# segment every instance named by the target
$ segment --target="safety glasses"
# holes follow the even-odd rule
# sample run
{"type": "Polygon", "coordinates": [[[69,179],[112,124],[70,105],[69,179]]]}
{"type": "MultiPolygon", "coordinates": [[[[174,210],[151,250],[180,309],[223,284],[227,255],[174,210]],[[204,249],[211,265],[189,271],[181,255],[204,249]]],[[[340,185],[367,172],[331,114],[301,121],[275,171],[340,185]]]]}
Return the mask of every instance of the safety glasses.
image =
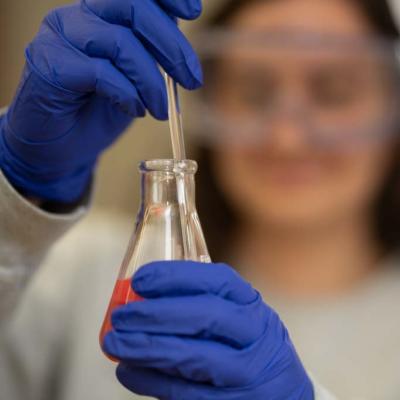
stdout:
{"type": "Polygon", "coordinates": [[[191,130],[198,140],[208,144],[225,144],[245,146],[256,146],[267,141],[282,129],[294,129],[312,145],[328,149],[353,147],[367,142],[385,140],[390,136],[397,134],[400,127],[399,113],[400,107],[400,70],[396,43],[378,38],[347,37],[296,30],[292,31],[251,32],[214,31],[202,34],[197,39],[197,47],[205,68],[205,86],[188,109],[191,113],[190,118],[191,130]]]}

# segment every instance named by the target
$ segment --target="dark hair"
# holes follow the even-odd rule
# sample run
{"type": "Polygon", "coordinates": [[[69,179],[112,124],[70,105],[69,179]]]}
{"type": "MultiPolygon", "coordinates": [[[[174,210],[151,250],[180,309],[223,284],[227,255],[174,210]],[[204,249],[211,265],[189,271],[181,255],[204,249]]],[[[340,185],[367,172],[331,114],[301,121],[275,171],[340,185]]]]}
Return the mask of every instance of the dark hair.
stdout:
{"type": "MultiPolygon", "coordinates": [[[[220,189],[216,179],[212,164],[213,154],[212,150],[208,148],[198,148],[196,153],[200,168],[197,177],[197,206],[211,256],[214,261],[220,261],[226,256],[232,237],[240,223],[238,215],[231,206],[229,200],[220,189]]],[[[386,252],[390,253],[396,249],[400,244],[400,157],[395,158],[393,167],[386,179],[376,201],[374,213],[374,227],[376,236],[386,252]]],[[[400,34],[387,0],[352,0],[367,17],[377,34],[388,39],[398,39],[400,34]]],[[[279,1],[277,0],[230,0],[208,23],[206,28],[219,28],[229,25],[231,18],[238,14],[241,9],[252,3],[263,1],[279,1]]]]}

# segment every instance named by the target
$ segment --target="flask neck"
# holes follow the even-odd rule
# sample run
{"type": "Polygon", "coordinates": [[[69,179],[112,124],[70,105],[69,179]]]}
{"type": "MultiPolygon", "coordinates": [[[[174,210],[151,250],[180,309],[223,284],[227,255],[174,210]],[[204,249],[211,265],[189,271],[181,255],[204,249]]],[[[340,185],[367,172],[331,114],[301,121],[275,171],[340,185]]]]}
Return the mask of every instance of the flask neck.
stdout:
{"type": "Polygon", "coordinates": [[[195,185],[194,176],[197,169],[197,164],[193,161],[188,160],[177,162],[173,160],[156,160],[154,161],[146,161],[140,165],[142,188],[142,206],[146,207],[153,204],[178,204],[184,202],[188,210],[195,210],[195,185]]]}
{"type": "Polygon", "coordinates": [[[188,207],[193,208],[195,200],[195,191],[194,176],[182,174],[179,176],[169,173],[161,173],[147,172],[142,175],[142,205],[147,206],[153,204],[173,204],[182,202],[182,197],[183,195],[188,207]]]}

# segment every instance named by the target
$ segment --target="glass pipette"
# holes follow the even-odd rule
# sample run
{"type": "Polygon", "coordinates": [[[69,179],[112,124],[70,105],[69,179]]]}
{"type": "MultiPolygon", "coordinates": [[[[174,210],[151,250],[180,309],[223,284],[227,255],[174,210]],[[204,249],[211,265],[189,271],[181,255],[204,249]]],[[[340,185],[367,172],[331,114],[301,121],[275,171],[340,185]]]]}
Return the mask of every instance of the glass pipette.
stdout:
{"type": "MultiPolygon", "coordinates": [[[[169,123],[173,155],[174,160],[178,162],[186,159],[186,154],[184,140],[182,120],[180,109],[179,100],[176,82],[165,72],[165,77],[168,97],[169,123]]],[[[185,258],[191,259],[190,249],[192,248],[191,244],[193,240],[190,233],[189,224],[188,211],[185,186],[185,182],[183,174],[179,170],[178,165],[175,173],[180,216],[182,236],[183,241],[185,258]]]]}
{"type": "Polygon", "coordinates": [[[173,154],[173,158],[178,161],[186,159],[186,155],[183,132],[182,121],[176,82],[165,72],[165,77],[168,96],[169,122],[173,154]]]}

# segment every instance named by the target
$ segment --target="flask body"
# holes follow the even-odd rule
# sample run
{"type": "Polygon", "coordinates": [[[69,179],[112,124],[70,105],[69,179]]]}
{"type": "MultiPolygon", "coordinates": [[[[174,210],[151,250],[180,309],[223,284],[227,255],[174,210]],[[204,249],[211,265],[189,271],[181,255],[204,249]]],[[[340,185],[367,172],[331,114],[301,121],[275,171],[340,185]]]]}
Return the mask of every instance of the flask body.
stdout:
{"type": "Polygon", "coordinates": [[[194,161],[186,160],[182,161],[168,160],[153,160],[140,163],[141,181],[141,205],[137,216],[135,229],[126,251],[100,333],[100,343],[102,344],[104,337],[111,329],[111,313],[117,307],[132,301],[138,301],[142,299],[131,289],[131,279],[135,272],[142,266],[153,261],[170,260],[190,260],[202,262],[211,262],[195,206],[195,189],[194,176],[197,170],[197,165],[194,161]]]}

